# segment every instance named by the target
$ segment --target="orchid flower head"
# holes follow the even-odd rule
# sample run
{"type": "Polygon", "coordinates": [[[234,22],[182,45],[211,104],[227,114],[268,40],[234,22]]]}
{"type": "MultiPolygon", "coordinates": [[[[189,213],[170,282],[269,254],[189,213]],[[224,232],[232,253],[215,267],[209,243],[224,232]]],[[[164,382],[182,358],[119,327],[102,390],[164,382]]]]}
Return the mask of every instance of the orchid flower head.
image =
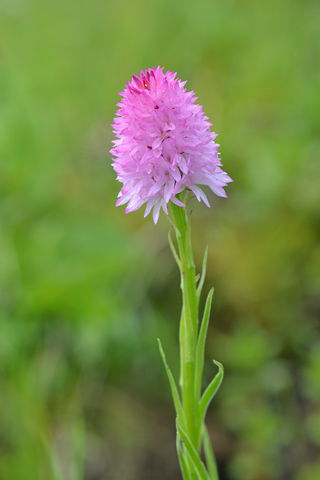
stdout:
{"type": "Polygon", "coordinates": [[[185,190],[191,190],[199,201],[203,200],[206,205],[211,206],[201,186],[208,186],[217,196],[226,197],[224,186],[233,180],[222,170],[218,150],[219,145],[214,141],[217,134],[210,131],[211,124],[203,111],[202,106],[195,104],[197,99],[193,91],[187,92],[185,86],[186,82],[176,78],[177,74],[170,71],[163,73],[163,68],[155,67],[140,72],[139,76],[133,75],[132,80],[127,83],[123,92],[119,93],[122,97],[112,126],[116,139],[112,141],[114,145],[110,152],[115,158],[112,166],[117,174],[117,178],[123,185],[119,193],[116,206],[126,204],[125,214],[134,211],[146,203],[145,217],[153,210],[153,221],[157,223],[161,207],[167,215],[170,201],[182,207],[186,206],[176,196],[185,190]]]}

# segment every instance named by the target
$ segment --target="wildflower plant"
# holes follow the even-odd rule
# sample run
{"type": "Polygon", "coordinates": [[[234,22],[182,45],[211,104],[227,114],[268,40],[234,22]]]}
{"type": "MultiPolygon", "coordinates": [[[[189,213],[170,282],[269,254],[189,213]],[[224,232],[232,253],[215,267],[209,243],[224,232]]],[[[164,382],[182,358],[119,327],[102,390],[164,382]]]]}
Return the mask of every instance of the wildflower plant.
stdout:
{"type": "Polygon", "coordinates": [[[231,179],[222,169],[218,151],[219,145],[215,143],[216,134],[210,131],[211,126],[200,105],[195,104],[196,98],[193,91],[187,92],[182,81],[171,71],[164,73],[162,67],[152,68],[133,76],[120,94],[122,98],[113,125],[116,138],[111,153],[115,158],[112,165],[117,174],[117,178],[123,185],[119,193],[116,205],[127,204],[125,214],[134,211],[146,204],[145,217],[153,210],[153,219],[156,224],[162,207],[171,224],[168,240],[181,274],[182,308],[180,323],[180,370],[179,389],[167,363],[165,354],[159,339],[160,352],[168,376],[176,413],[177,451],[183,480],[217,480],[218,474],[215,459],[205,421],[206,412],[223,379],[223,366],[216,361],[219,371],[209,385],[202,392],[202,383],[205,343],[209,321],[213,292],[213,288],[209,291],[201,321],[199,321],[199,301],[206,274],[207,249],[204,256],[201,275],[196,274],[191,243],[191,220],[187,208],[188,195],[193,193],[197,199],[210,206],[202,187],[207,185],[216,195],[226,197],[224,188],[231,179]],[[177,249],[174,244],[171,235],[173,229],[175,233],[177,249]],[[205,464],[199,456],[203,447],[205,458],[205,464]]]}

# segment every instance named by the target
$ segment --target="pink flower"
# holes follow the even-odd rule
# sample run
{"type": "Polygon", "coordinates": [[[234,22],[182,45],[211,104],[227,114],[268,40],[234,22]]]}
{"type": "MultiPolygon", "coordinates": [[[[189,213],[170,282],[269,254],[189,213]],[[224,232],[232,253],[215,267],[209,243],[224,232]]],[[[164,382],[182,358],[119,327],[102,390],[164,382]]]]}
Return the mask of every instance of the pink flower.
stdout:
{"type": "Polygon", "coordinates": [[[120,93],[122,97],[113,126],[116,139],[110,153],[117,158],[112,165],[117,174],[117,180],[123,183],[116,205],[128,203],[125,213],[136,210],[146,203],[145,217],[153,209],[153,221],[157,223],[161,207],[168,214],[167,205],[170,200],[181,207],[185,205],[175,196],[186,189],[191,190],[199,201],[203,200],[210,207],[207,197],[199,185],[206,185],[218,196],[227,197],[223,188],[232,179],[220,168],[221,164],[217,150],[219,145],[213,141],[217,135],[209,130],[211,126],[200,105],[195,105],[196,98],[193,91],[189,92],[184,88],[185,82],[175,78],[176,73],[169,71],[164,74],[161,67],[140,71],[140,77],[133,75],[132,81],[127,83],[124,91],[120,93]]]}

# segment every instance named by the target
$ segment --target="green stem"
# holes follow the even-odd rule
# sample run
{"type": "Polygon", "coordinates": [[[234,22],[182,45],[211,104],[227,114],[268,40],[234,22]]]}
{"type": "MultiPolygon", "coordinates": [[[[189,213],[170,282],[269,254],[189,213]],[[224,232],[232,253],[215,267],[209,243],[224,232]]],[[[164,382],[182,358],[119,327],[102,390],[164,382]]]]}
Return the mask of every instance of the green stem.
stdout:
{"type": "Polygon", "coordinates": [[[223,366],[218,362],[214,361],[220,370],[201,396],[201,386],[203,370],[205,344],[210,314],[213,290],[212,288],[208,295],[202,319],[200,330],[198,320],[199,300],[204,281],[206,269],[207,248],[204,257],[202,271],[198,288],[196,283],[200,276],[196,277],[191,244],[191,231],[190,218],[187,214],[186,207],[179,207],[170,202],[168,206],[169,210],[169,219],[174,229],[178,247],[178,252],[173,244],[169,231],[169,243],[181,274],[181,287],[183,300],[180,324],[180,380],[181,398],[176,387],[174,379],[168,366],[161,345],[160,350],[168,375],[177,414],[177,449],[183,480],[218,480],[218,474],[214,456],[210,443],[210,439],[204,422],[207,409],[212,399],[218,390],[223,377],[223,366]],[[206,466],[201,458],[201,446],[204,447],[206,466]]]}
{"type": "Polygon", "coordinates": [[[185,209],[170,203],[170,216],[175,229],[176,237],[179,251],[181,279],[181,287],[183,298],[182,314],[180,324],[180,383],[182,395],[182,401],[183,409],[185,414],[187,434],[192,444],[197,451],[199,448],[200,428],[198,410],[198,406],[199,398],[197,398],[195,390],[195,374],[196,350],[198,330],[198,300],[196,286],[196,278],[190,238],[190,222],[185,209]]]}

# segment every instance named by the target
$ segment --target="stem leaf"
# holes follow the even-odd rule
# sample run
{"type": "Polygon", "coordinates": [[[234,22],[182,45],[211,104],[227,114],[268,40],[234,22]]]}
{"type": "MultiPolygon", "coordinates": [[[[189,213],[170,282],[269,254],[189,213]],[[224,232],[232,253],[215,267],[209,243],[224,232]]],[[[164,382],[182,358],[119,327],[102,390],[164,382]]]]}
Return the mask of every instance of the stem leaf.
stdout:
{"type": "Polygon", "coordinates": [[[186,450],[195,469],[199,480],[211,480],[205,466],[201,459],[199,454],[191,442],[185,431],[184,431],[179,423],[179,418],[177,417],[176,423],[178,432],[180,437],[184,444],[186,450]]]}
{"type": "Polygon", "coordinates": [[[184,414],[178,390],[172,373],[168,365],[164,351],[162,347],[160,339],[158,339],[160,353],[164,364],[170,385],[176,414],[183,420],[185,419],[184,414]]]}
{"type": "Polygon", "coordinates": [[[215,457],[212,449],[208,432],[207,428],[205,424],[203,424],[202,428],[202,432],[203,444],[206,462],[210,477],[211,480],[219,480],[215,457]]]}
{"type": "Polygon", "coordinates": [[[186,460],[183,453],[179,434],[177,431],[176,438],[176,446],[181,472],[182,472],[183,480],[191,480],[186,460]]]}
{"type": "Polygon", "coordinates": [[[208,386],[203,394],[199,403],[199,416],[201,424],[203,423],[205,418],[206,412],[213,398],[217,392],[222,382],[224,374],[224,369],[221,363],[214,360],[212,361],[219,367],[219,371],[217,374],[208,386]]]}
{"type": "Polygon", "coordinates": [[[205,279],[206,274],[206,270],[208,253],[208,246],[207,244],[205,251],[203,259],[202,267],[202,271],[200,280],[199,284],[197,288],[197,291],[198,301],[201,295],[201,294],[205,279]]]}
{"type": "Polygon", "coordinates": [[[198,338],[196,356],[196,366],[195,389],[195,394],[197,399],[200,398],[201,390],[201,384],[203,371],[204,357],[205,344],[210,316],[212,300],[214,289],[212,288],[209,292],[207,298],[198,338]]]}
{"type": "Polygon", "coordinates": [[[172,228],[174,227],[171,227],[168,233],[168,239],[171,250],[173,255],[180,270],[181,270],[181,263],[175,247],[172,240],[171,236],[172,228]]]}

